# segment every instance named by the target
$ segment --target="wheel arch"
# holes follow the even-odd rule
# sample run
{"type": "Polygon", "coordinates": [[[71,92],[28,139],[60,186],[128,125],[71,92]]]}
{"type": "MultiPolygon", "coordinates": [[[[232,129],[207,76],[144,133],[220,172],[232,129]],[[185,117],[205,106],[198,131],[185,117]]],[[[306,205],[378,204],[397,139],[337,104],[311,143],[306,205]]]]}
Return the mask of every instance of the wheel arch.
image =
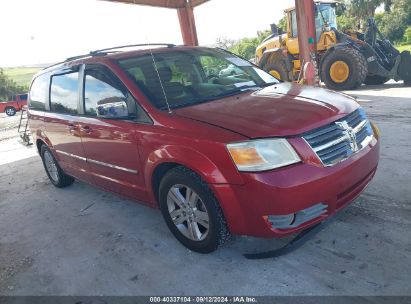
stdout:
{"type": "Polygon", "coordinates": [[[50,141],[46,138],[41,137],[40,135],[41,131],[40,130],[35,134],[36,136],[36,146],[39,154],[41,153],[41,149],[40,151],[42,145],[46,145],[53,153],[54,151],[53,146],[52,146],[50,141]]]}
{"type": "Polygon", "coordinates": [[[42,153],[41,152],[41,147],[42,145],[46,145],[45,141],[41,139],[37,139],[36,141],[36,145],[38,154],[42,153]]]}
{"type": "Polygon", "coordinates": [[[149,194],[153,202],[158,203],[158,188],[163,177],[167,172],[177,166],[183,166],[199,175],[207,184],[226,184],[231,183],[238,184],[242,184],[243,180],[238,172],[227,177],[218,167],[218,166],[207,157],[201,153],[189,147],[173,146],[167,146],[152,152],[149,156],[144,169],[145,183],[150,190],[149,194]]]}
{"type": "Polygon", "coordinates": [[[202,180],[208,185],[211,192],[216,199],[221,209],[228,226],[229,231],[232,233],[238,233],[243,234],[246,230],[246,217],[241,206],[236,199],[234,193],[227,184],[211,184],[204,179],[202,174],[195,170],[193,170],[191,166],[184,165],[179,162],[173,162],[162,162],[155,167],[149,179],[151,182],[152,207],[156,208],[160,208],[159,197],[160,183],[164,176],[171,170],[177,167],[183,167],[188,169],[199,175],[202,180]]]}

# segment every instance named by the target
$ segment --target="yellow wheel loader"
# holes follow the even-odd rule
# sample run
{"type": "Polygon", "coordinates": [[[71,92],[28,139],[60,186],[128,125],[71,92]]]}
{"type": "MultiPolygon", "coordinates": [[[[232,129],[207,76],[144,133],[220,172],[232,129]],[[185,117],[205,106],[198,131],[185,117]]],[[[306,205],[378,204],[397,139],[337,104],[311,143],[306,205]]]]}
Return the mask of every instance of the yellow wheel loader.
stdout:
{"type": "MultiPolygon", "coordinates": [[[[347,90],[354,89],[363,84],[382,84],[391,79],[398,81],[403,79],[405,84],[411,84],[411,57],[408,51],[401,53],[380,33],[373,19],[369,19],[365,33],[354,31],[342,31],[338,30],[336,14],[336,7],[340,4],[336,1],[314,1],[316,35],[315,39],[316,45],[316,61],[320,78],[328,88],[336,90],[347,90]]],[[[273,33],[258,46],[256,52],[256,61],[259,66],[278,79],[284,81],[297,81],[301,75],[301,65],[299,54],[297,20],[295,7],[285,10],[287,25],[287,29],[285,33],[274,24],[270,25],[273,33]]]]}

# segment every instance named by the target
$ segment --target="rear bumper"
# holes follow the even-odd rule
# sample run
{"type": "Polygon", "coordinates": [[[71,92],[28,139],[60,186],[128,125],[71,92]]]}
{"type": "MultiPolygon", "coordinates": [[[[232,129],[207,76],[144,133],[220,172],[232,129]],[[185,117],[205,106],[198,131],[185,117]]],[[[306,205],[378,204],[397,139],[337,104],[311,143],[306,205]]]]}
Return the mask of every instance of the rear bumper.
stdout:
{"type": "Polygon", "coordinates": [[[260,173],[242,174],[245,182],[243,185],[211,185],[221,204],[231,232],[235,234],[265,237],[282,237],[305,229],[324,220],[349,204],[360,194],[372,179],[376,172],[379,158],[379,142],[374,138],[368,146],[348,159],[331,167],[324,167],[320,165],[307,162],[272,171],[260,173]],[[273,228],[269,216],[287,215],[300,212],[305,209],[310,208],[319,204],[326,204],[326,210],[320,215],[301,224],[296,227],[283,229],[273,228]]]}

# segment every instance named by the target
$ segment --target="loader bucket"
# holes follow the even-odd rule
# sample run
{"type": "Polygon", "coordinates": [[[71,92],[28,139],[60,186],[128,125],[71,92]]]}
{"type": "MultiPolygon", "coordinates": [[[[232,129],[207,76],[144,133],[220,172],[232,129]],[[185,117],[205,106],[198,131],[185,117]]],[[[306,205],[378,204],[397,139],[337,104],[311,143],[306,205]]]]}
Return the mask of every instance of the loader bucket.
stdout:
{"type": "Polygon", "coordinates": [[[411,85],[411,56],[409,51],[403,51],[400,56],[401,58],[401,60],[398,69],[398,74],[403,81],[404,79],[404,84],[409,85],[411,85]]]}

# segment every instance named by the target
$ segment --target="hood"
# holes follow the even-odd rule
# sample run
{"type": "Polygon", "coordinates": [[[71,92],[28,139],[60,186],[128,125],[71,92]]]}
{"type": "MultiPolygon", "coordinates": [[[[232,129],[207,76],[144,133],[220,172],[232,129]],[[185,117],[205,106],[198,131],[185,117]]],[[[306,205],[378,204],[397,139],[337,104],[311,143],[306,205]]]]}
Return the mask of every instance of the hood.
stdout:
{"type": "Polygon", "coordinates": [[[176,110],[176,114],[183,117],[203,122],[236,132],[250,138],[289,136],[297,135],[329,123],[338,119],[354,111],[359,106],[355,100],[347,95],[329,90],[289,83],[280,83],[254,92],[250,91],[240,94],[205,103],[176,110]]]}

